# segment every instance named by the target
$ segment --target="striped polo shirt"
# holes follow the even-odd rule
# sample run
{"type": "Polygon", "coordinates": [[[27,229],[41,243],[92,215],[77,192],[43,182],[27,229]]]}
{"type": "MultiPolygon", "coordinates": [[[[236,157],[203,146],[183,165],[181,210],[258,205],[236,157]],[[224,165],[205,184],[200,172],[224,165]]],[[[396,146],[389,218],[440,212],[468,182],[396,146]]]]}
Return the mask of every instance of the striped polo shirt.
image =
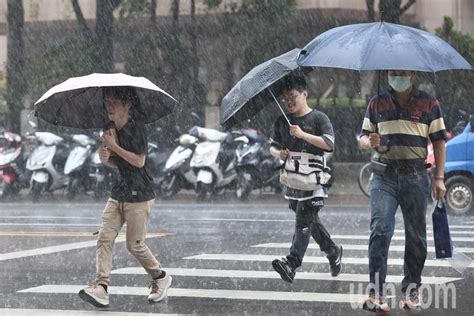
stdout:
{"type": "Polygon", "coordinates": [[[399,104],[394,95],[394,91],[392,90],[370,100],[363,122],[361,135],[368,135],[377,131],[381,136],[381,145],[388,144],[390,149],[387,153],[379,155],[382,160],[387,160],[390,164],[399,165],[418,165],[424,163],[427,156],[427,147],[429,139],[433,142],[440,140],[447,140],[447,135],[441,109],[437,100],[425,92],[414,88],[410,99],[407,105],[403,106],[399,104]]]}

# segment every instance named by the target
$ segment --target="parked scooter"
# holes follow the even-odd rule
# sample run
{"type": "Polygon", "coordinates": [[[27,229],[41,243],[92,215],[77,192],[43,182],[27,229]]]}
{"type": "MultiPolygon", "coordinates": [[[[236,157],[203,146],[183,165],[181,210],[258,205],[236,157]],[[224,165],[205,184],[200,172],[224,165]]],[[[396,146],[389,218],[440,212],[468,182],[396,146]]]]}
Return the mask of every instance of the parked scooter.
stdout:
{"type": "Polygon", "coordinates": [[[240,132],[243,134],[234,140],[239,143],[235,152],[236,161],[235,162],[235,167],[237,171],[238,177],[236,185],[236,194],[238,198],[243,200],[247,199],[253,189],[260,189],[262,192],[265,188],[269,187],[277,193],[281,193],[281,188],[279,180],[279,174],[278,170],[282,162],[278,159],[272,156],[269,152],[269,142],[264,135],[252,129],[245,129],[240,132]]]}
{"type": "Polygon", "coordinates": [[[196,147],[190,163],[191,168],[193,168],[197,175],[196,182],[196,191],[199,199],[204,199],[209,194],[215,194],[228,187],[232,187],[235,183],[237,176],[233,161],[234,159],[235,144],[231,134],[218,131],[213,129],[197,127],[193,127],[190,131],[191,135],[197,137],[202,141],[198,143],[196,147]]]}
{"type": "Polygon", "coordinates": [[[148,153],[147,160],[149,161],[147,170],[152,178],[155,191],[158,196],[162,196],[160,188],[161,183],[166,176],[166,172],[164,171],[166,162],[168,158],[172,152],[172,149],[168,149],[168,148],[160,150],[159,146],[156,144],[148,141],[148,153]]]}
{"type": "Polygon", "coordinates": [[[37,201],[40,197],[41,193],[47,191],[51,192],[60,189],[65,188],[68,184],[68,177],[64,175],[63,171],[69,151],[67,147],[62,144],[63,138],[48,132],[35,132],[34,134],[40,145],[34,149],[27,161],[26,168],[32,172],[30,187],[33,201],[37,201]]]}
{"type": "Polygon", "coordinates": [[[173,151],[166,161],[163,171],[164,175],[158,186],[158,194],[165,198],[169,198],[173,196],[182,189],[194,189],[197,178],[195,173],[190,164],[191,159],[198,141],[197,138],[188,134],[182,134],[178,140],[179,144],[173,151]]]}
{"type": "Polygon", "coordinates": [[[117,171],[113,168],[111,168],[103,164],[102,163],[99,156],[100,145],[92,154],[90,158],[90,164],[88,173],[90,182],[90,186],[93,192],[93,197],[97,200],[101,199],[110,194],[112,188],[117,179],[117,171]]]}
{"type": "Polygon", "coordinates": [[[71,138],[75,145],[68,155],[64,168],[64,175],[69,177],[69,180],[66,192],[66,196],[68,200],[73,200],[80,191],[86,192],[93,189],[93,180],[89,175],[89,168],[91,155],[96,144],[94,140],[88,136],[83,134],[74,134],[71,138]]]}
{"type": "Polygon", "coordinates": [[[21,136],[7,131],[0,132],[0,198],[11,195],[16,195],[22,188],[26,188],[28,184],[25,169],[26,155],[21,136]]]}

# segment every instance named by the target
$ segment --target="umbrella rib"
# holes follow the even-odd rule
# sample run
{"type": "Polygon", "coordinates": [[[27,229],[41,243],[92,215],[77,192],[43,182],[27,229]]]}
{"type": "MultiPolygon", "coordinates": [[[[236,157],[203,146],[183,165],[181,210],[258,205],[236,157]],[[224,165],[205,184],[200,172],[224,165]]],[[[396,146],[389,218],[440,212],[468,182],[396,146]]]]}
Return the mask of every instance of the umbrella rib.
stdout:
{"type": "MultiPolygon", "coordinates": [[[[359,67],[360,69],[364,69],[365,65],[365,61],[368,55],[371,51],[371,50],[366,48],[368,47],[366,46],[373,47],[375,45],[371,43],[375,40],[375,36],[369,36],[368,42],[369,42],[367,46],[366,45],[365,53],[362,55],[360,60],[359,67]],[[364,62],[364,67],[363,65],[364,62]]],[[[379,22],[380,24],[377,25],[377,24],[373,26],[379,27],[379,28],[383,26],[383,22],[379,22]]],[[[372,28],[371,31],[373,30],[372,28]]]]}
{"type": "MultiPolygon", "coordinates": [[[[436,70],[431,67],[430,66],[428,62],[432,60],[429,59],[431,59],[425,52],[421,47],[421,46],[418,40],[415,39],[414,41],[415,45],[419,48],[419,52],[425,57],[423,59],[425,62],[426,67],[431,69],[432,72],[436,72],[436,70]]],[[[410,30],[409,29],[409,34],[412,35],[412,31],[410,30]]]]}

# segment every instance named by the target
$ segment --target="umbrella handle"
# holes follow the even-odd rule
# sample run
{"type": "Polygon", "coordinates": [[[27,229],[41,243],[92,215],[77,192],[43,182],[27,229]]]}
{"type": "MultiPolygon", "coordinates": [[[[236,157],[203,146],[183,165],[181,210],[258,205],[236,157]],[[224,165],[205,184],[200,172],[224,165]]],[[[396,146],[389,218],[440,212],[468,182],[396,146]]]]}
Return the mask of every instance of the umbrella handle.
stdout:
{"type": "Polygon", "coordinates": [[[287,116],[277,99],[273,93],[271,89],[268,89],[273,98],[277,104],[279,108],[286,120],[288,124],[288,125],[292,125],[289,120],[287,116]]]}
{"type": "MultiPolygon", "coordinates": [[[[388,140],[385,145],[380,145],[374,148],[377,153],[382,154],[388,153],[390,150],[391,145],[390,144],[390,140],[388,140]]],[[[379,133],[378,128],[376,128],[376,133],[379,133]]],[[[379,136],[382,138],[382,135],[379,136]]]]}

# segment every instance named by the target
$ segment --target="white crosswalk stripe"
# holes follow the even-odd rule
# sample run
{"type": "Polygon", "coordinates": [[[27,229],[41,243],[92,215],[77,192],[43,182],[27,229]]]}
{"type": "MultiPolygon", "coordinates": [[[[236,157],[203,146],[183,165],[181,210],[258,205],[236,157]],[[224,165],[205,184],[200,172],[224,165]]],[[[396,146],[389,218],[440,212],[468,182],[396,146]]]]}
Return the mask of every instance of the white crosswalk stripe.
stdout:
{"type": "MultiPolygon", "coordinates": [[[[265,261],[270,262],[276,257],[273,255],[265,255],[243,254],[202,254],[186,257],[184,259],[210,260],[237,261],[265,261]]],[[[343,256],[343,264],[349,264],[368,265],[368,258],[351,257],[343,256]]],[[[425,267],[451,267],[450,263],[445,260],[425,260],[425,267]]],[[[327,264],[328,260],[324,257],[304,256],[304,261],[308,263],[322,263],[327,264]]],[[[392,265],[403,266],[403,259],[399,258],[388,258],[388,265],[392,265]]],[[[469,268],[474,268],[474,262],[469,265],[469,268]]]]}
{"type": "MultiPolygon", "coordinates": [[[[289,243],[266,243],[262,244],[251,246],[257,248],[276,248],[289,249],[292,245],[289,243]]],[[[368,251],[368,245],[356,244],[343,244],[344,250],[357,250],[368,251]]],[[[395,245],[391,244],[389,250],[391,252],[404,252],[406,246],[402,245],[395,245]]],[[[474,253],[474,248],[466,247],[456,247],[456,250],[465,253],[474,253]]],[[[319,246],[316,244],[309,244],[307,249],[315,249],[319,250],[319,246]]],[[[429,246],[427,251],[430,253],[434,253],[436,248],[429,246]]]]}
{"type": "MultiPolygon", "coordinates": [[[[474,234],[474,231],[468,231],[464,230],[460,231],[458,230],[450,229],[450,234],[453,235],[461,235],[465,234],[466,235],[470,235],[474,234]]],[[[404,230],[399,230],[398,229],[394,230],[395,233],[404,234],[404,230]]],[[[427,232],[427,234],[433,234],[433,231],[428,229],[427,232]]]]}
{"type": "MultiPolygon", "coordinates": [[[[206,298],[229,299],[252,300],[279,301],[298,301],[343,303],[358,302],[364,299],[365,296],[354,294],[328,293],[304,292],[291,292],[290,296],[288,292],[274,291],[233,290],[219,289],[197,289],[175,288],[170,288],[168,291],[168,297],[183,297],[206,298]]],[[[23,293],[51,293],[74,294],[79,292],[84,287],[81,285],[44,285],[38,287],[30,288],[18,292],[23,293]]],[[[149,293],[149,289],[145,287],[114,287],[110,286],[110,295],[134,295],[145,296],[149,293]]]]}
{"type": "MultiPolygon", "coordinates": [[[[142,313],[127,312],[97,311],[87,311],[65,310],[39,309],[17,309],[5,308],[0,310],[0,316],[29,316],[33,315],[38,316],[62,316],[66,315],[71,316],[85,316],[89,315],[94,316],[98,315],[119,316],[139,316],[144,314],[142,313]]],[[[151,313],[147,313],[146,316],[153,316],[157,315],[161,316],[184,315],[186,314],[171,314],[151,313]]]]}
{"type": "MultiPolygon", "coordinates": [[[[278,279],[281,277],[274,271],[237,270],[205,269],[171,268],[164,268],[166,272],[174,276],[204,277],[225,278],[245,278],[268,279],[278,279]]],[[[298,272],[296,278],[299,280],[324,280],[329,281],[331,280],[345,282],[367,282],[368,276],[364,274],[359,274],[343,273],[336,277],[332,277],[329,273],[301,272],[298,272]]],[[[443,277],[424,277],[423,282],[427,284],[442,284],[459,280],[463,278],[443,277]]],[[[134,267],[130,268],[125,268],[114,270],[111,274],[132,274],[145,275],[146,271],[141,267],[134,267]]],[[[391,282],[398,283],[402,281],[403,276],[397,275],[387,275],[387,282],[391,282]]]]}
{"type": "MultiPolygon", "coordinates": [[[[335,235],[331,235],[332,240],[333,239],[352,240],[368,240],[369,238],[369,234],[363,235],[343,235],[337,234],[335,235]]],[[[474,242],[474,238],[472,237],[452,237],[451,239],[452,241],[467,242],[474,242]]],[[[405,237],[402,235],[395,235],[392,237],[392,241],[405,240],[405,237]]],[[[429,236],[427,238],[428,241],[433,241],[433,237],[429,236]]]]}

